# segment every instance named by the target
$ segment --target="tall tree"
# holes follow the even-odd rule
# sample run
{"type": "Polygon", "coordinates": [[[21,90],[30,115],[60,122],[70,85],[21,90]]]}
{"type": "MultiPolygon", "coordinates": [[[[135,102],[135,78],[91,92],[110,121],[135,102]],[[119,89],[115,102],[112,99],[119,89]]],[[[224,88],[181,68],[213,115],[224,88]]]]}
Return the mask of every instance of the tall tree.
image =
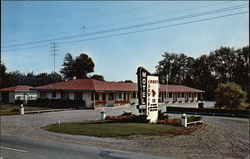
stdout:
{"type": "Polygon", "coordinates": [[[75,72],[76,70],[75,74],[77,79],[81,79],[88,78],[87,74],[95,71],[94,70],[95,65],[92,59],[86,54],[83,53],[81,54],[80,55],[76,57],[74,67],[75,72]]]}
{"type": "Polygon", "coordinates": [[[75,57],[75,58],[69,53],[68,52],[65,56],[64,60],[63,67],[60,72],[61,73],[63,74],[64,78],[70,80],[74,78],[75,76],[77,79],[81,79],[88,78],[87,74],[95,71],[94,70],[95,65],[92,59],[88,55],[83,53],[78,56],[75,57]]]}
{"type": "Polygon", "coordinates": [[[217,77],[220,81],[221,82],[225,82],[234,80],[233,71],[236,65],[237,56],[236,56],[234,48],[224,47],[222,47],[212,52],[211,51],[209,56],[211,63],[211,68],[214,73],[215,77],[217,77]]]}
{"type": "Polygon", "coordinates": [[[63,74],[64,78],[70,80],[74,78],[76,72],[75,71],[75,60],[73,56],[71,55],[73,54],[67,53],[64,58],[63,67],[60,71],[61,74],[63,74]]]}
{"type": "Polygon", "coordinates": [[[194,61],[195,60],[191,57],[188,57],[184,54],[178,54],[165,52],[163,55],[162,55],[164,59],[160,61],[156,67],[156,73],[159,75],[160,83],[177,84],[182,84],[190,82],[191,75],[190,72],[190,68],[194,61]]]}

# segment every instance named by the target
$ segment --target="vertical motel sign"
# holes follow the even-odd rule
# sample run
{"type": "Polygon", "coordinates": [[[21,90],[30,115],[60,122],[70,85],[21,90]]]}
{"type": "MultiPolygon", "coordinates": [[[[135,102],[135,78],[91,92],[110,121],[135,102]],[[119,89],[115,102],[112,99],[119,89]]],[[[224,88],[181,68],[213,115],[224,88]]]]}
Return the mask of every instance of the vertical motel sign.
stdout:
{"type": "Polygon", "coordinates": [[[145,68],[141,67],[140,66],[137,70],[138,84],[138,101],[139,99],[138,106],[139,112],[144,112],[142,113],[148,116],[147,119],[151,121],[149,122],[156,122],[158,118],[158,101],[159,83],[158,76],[152,76],[145,68]]]}

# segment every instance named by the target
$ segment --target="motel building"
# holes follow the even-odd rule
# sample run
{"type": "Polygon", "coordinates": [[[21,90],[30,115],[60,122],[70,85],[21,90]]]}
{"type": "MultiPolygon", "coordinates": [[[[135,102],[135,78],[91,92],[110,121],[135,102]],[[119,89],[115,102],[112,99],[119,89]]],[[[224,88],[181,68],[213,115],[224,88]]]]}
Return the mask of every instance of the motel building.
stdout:
{"type": "MultiPolygon", "coordinates": [[[[84,104],[83,106],[87,108],[108,107],[127,106],[133,104],[138,104],[137,92],[138,88],[136,83],[107,82],[90,79],[75,79],[71,80],[32,88],[31,90],[37,91],[37,98],[41,100],[41,99],[45,99],[69,100],[82,100],[84,104]]],[[[204,91],[184,86],[176,85],[160,85],[159,92],[160,90],[159,97],[159,102],[162,103],[190,102],[197,102],[198,100],[202,100],[202,94],[204,91]]]]}
{"type": "Polygon", "coordinates": [[[33,87],[25,85],[20,85],[16,86],[5,88],[0,89],[0,102],[7,103],[23,103],[24,100],[36,100],[37,98],[37,92],[33,90],[30,89],[33,88],[33,87]]]}

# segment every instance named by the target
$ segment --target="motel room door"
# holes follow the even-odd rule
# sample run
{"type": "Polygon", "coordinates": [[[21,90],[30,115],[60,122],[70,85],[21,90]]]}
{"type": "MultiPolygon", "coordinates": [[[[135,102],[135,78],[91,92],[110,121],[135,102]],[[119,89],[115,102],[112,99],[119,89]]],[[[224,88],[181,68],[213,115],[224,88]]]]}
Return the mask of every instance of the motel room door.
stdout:
{"type": "Polygon", "coordinates": [[[189,100],[188,97],[189,99],[189,94],[187,93],[185,93],[185,102],[189,101],[189,100]]]}
{"type": "Polygon", "coordinates": [[[177,102],[177,93],[173,93],[173,102],[177,102]]]}

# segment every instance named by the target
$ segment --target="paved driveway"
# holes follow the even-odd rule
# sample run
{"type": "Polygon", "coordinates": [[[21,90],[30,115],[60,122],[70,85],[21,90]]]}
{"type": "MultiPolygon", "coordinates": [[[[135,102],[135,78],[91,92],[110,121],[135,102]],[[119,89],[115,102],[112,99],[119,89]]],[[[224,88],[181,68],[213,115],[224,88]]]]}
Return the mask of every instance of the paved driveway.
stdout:
{"type": "MultiPolygon", "coordinates": [[[[94,110],[76,110],[38,114],[32,114],[1,117],[1,133],[5,135],[10,135],[21,136],[55,142],[60,142],[105,148],[111,148],[121,150],[132,151],[170,157],[187,158],[243,158],[248,158],[249,156],[249,119],[216,117],[203,117],[206,126],[190,135],[187,136],[183,135],[170,138],[162,137],[156,137],[153,139],[147,140],[140,138],[131,140],[127,140],[110,138],[100,138],[74,135],[60,134],[44,131],[41,127],[54,123],[61,122],[66,122],[90,120],[94,120],[99,119],[99,116],[102,109],[98,109],[94,110]]],[[[124,111],[136,111],[135,107],[125,107],[121,108],[104,108],[108,115],[115,115],[120,114],[124,111]]],[[[169,116],[175,116],[177,115],[171,114],[169,116]]]]}

